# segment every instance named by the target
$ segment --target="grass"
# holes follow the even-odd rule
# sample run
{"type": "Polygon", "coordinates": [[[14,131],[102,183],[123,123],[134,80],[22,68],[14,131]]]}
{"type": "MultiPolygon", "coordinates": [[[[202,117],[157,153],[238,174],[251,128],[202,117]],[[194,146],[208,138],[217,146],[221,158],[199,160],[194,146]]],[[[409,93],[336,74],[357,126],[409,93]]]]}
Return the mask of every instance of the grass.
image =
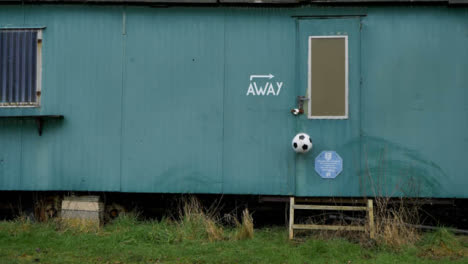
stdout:
{"type": "Polygon", "coordinates": [[[376,240],[370,242],[365,234],[353,234],[314,232],[302,233],[301,240],[289,241],[286,227],[254,229],[254,222],[252,216],[246,208],[239,219],[232,215],[218,216],[216,204],[208,209],[204,208],[196,198],[190,197],[181,201],[177,216],[156,221],[140,221],[138,215],[130,213],[121,215],[111,223],[101,227],[85,221],[65,220],[51,220],[41,223],[32,223],[26,218],[18,218],[17,220],[0,222],[0,263],[98,263],[116,264],[129,263],[191,263],[195,264],[208,263],[298,263],[302,264],[313,263],[445,263],[468,263],[468,237],[457,237],[444,228],[424,235],[414,235],[414,241],[408,236],[414,234],[401,226],[402,221],[394,221],[397,215],[399,220],[413,215],[406,212],[391,210],[383,214],[377,214],[382,220],[376,240]]]}
{"type": "Polygon", "coordinates": [[[255,235],[251,233],[253,229],[247,228],[252,236],[246,235],[239,236],[241,226],[223,227],[214,222],[215,228],[222,229],[222,234],[216,240],[209,234],[208,227],[204,224],[189,223],[187,219],[174,220],[166,219],[159,221],[140,221],[133,215],[125,215],[98,230],[89,229],[89,231],[65,227],[54,222],[32,223],[26,220],[6,221],[0,223],[0,263],[164,263],[330,263],[468,263],[468,244],[465,237],[457,237],[444,229],[424,235],[420,242],[412,246],[404,246],[398,250],[383,246],[366,247],[339,238],[327,239],[310,237],[302,241],[288,241],[286,228],[282,227],[255,229],[255,235]]]}

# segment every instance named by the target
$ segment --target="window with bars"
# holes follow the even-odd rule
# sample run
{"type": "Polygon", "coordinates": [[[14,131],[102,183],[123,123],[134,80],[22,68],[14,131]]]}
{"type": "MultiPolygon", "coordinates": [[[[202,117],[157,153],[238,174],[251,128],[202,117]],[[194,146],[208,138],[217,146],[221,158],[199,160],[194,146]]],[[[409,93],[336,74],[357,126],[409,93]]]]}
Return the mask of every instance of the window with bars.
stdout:
{"type": "Polygon", "coordinates": [[[41,92],[41,56],[42,34],[41,29],[0,29],[0,107],[19,107],[38,106],[41,92]]]}

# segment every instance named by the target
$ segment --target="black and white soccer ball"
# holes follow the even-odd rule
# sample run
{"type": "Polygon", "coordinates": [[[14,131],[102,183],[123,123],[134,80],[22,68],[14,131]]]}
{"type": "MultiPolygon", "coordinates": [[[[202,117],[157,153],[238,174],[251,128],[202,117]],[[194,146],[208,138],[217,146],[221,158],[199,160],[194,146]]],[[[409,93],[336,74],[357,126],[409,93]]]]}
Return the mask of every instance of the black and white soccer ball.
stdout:
{"type": "Polygon", "coordinates": [[[309,152],[312,148],[313,144],[312,145],[312,141],[309,135],[305,133],[299,133],[293,138],[292,142],[292,146],[293,150],[297,153],[305,153],[309,152]]]}

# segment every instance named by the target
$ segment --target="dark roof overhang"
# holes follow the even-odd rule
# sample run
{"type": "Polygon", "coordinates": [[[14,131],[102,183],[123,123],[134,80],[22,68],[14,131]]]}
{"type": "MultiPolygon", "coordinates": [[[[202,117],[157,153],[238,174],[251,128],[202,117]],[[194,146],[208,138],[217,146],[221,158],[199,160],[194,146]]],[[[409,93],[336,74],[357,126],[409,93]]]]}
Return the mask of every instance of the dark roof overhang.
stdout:
{"type": "Polygon", "coordinates": [[[287,5],[310,4],[342,5],[344,4],[351,5],[376,4],[435,4],[458,5],[468,5],[468,0],[0,0],[0,4],[13,3],[25,3],[29,4],[50,3],[78,3],[101,4],[194,4],[201,5],[238,4],[255,6],[264,5],[287,5]]]}

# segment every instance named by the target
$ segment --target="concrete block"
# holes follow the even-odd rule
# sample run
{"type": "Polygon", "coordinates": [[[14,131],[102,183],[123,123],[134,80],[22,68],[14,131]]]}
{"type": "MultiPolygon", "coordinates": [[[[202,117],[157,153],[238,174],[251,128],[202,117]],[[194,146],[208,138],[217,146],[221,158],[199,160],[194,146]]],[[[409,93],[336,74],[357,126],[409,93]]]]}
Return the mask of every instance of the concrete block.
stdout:
{"type": "Polygon", "coordinates": [[[104,204],[100,201],[98,196],[71,196],[69,197],[65,197],[62,202],[61,215],[62,220],[65,224],[68,223],[73,223],[73,225],[94,225],[99,226],[103,224],[104,204]]]}

